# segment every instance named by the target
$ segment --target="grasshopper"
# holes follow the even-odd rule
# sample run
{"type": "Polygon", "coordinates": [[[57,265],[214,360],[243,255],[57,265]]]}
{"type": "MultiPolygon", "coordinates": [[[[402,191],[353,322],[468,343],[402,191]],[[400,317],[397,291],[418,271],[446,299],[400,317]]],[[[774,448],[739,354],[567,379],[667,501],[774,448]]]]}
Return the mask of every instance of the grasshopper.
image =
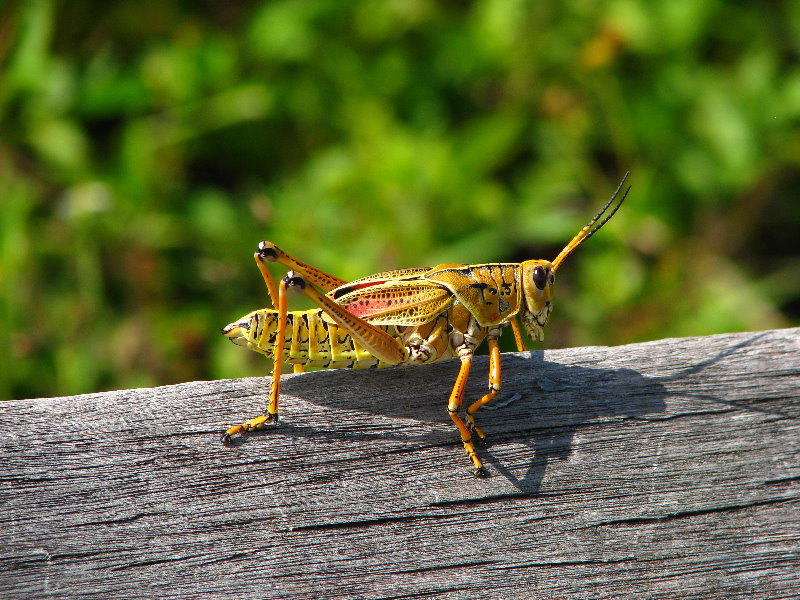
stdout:
{"type": "Polygon", "coordinates": [[[531,259],[520,263],[448,264],[383,272],[348,282],[298,260],[268,241],[262,241],[253,256],[266,284],[273,307],[256,310],[222,328],[222,333],[234,342],[273,358],[274,364],[267,413],[233,427],[222,434],[222,442],[229,446],[233,435],[277,423],[282,363],[292,364],[296,373],[308,367],[353,369],[424,364],[459,357],[461,366],[446,408],[457,429],[477,477],[488,475],[474,447],[487,437],[475,423],[475,413],[497,396],[501,386],[501,362],[498,339],[504,326],[511,325],[518,351],[525,351],[517,316],[531,339],[543,340],[543,329],[551,317],[554,274],[566,257],[595,233],[616,213],[630,190],[630,185],[608,214],[595,226],[614,202],[628,177],[627,173],[610,199],[559,253],[553,261],[531,259]],[[489,392],[467,406],[465,423],[459,415],[475,349],[485,339],[489,347],[489,392]],[[315,310],[287,311],[287,290],[302,292],[318,306],[315,310]],[[272,261],[290,269],[277,288],[267,266],[272,261]]]}

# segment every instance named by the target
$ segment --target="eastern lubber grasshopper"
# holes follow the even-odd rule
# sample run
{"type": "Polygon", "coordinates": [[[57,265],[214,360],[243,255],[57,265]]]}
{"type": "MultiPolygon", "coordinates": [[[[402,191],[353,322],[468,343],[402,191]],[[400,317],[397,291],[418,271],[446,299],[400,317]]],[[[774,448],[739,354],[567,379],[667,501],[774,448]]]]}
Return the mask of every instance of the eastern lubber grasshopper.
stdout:
{"type": "Polygon", "coordinates": [[[237,344],[246,346],[275,360],[267,413],[225,431],[221,439],[227,446],[234,434],[277,422],[281,367],[284,362],[294,365],[296,373],[305,367],[338,368],[363,368],[423,364],[459,357],[461,367],[448,402],[447,410],[460,433],[462,442],[478,477],[488,474],[476,453],[473,438],[478,444],[486,438],[473,419],[476,411],[496,397],[501,387],[501,364],[498,339],[504,326],[511,325],[519,352],[526,349],[515,317],[519,316],[530,338],[541,340],[551,312],[555,271],[571,252],[600,229],[619,209],[630,187],[598,225],[594,226],[618,196],[628,176],[627,172],[614,194],[593,219],[567,244],[554,260],[528,260],[521,263],[449,264],[384,272],[347,282],[299,261],[265,240],[253,256],[266,284],[274,307],[256,310],[223,328],[221,332],[237,344]],[[475,348],[486,338],[490,351],[489,392],[466,408],[466,424],[459,415],[475,348]],[[302,292],[320,308],[303,311],[287,311],[287,288],[302,292]],[[266,263],[277,262],[290,270],[276,287],[266,263]]]}

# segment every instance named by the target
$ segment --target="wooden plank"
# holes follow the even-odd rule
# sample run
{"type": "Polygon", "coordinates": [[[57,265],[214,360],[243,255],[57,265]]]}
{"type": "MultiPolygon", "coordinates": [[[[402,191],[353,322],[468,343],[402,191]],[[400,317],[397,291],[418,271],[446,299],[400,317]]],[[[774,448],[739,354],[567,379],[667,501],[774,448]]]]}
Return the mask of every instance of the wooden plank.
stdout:
{"type": "MultiPolygon", "coordinates": [[[[683,598],[800,598],[800,328],[771,331],[668,340],[610,348],[594,347],[503,355],[504,387],[494,410],[482,411],[480,423],[493,442],[481,452],[492,477],[475,480],[444,406],[458,367],[456,363],[365,372],[329,371],[288,376],[283,386],[282,423],[276,430],[252,435],[231,449],[218,442],[218,431],[255,414],[263,407],[268,378],[206,382],[60,398],[5,402],[0,413],[0,527],[0,596],[11,598],[173,598],[232,595],[237,598],[613,598],[633,596],[683,598]]],[[[484,356],[476,361],[467,396],[478,397],[485,389],[488,367],[484,356]]]]}

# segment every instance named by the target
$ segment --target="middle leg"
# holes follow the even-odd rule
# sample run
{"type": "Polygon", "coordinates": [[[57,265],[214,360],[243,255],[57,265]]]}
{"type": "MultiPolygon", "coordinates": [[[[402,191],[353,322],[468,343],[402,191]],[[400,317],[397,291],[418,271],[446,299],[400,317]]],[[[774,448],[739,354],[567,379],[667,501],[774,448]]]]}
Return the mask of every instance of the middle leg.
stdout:
{"type": "Polygon", "coordinates": [[[486,435],[476,426],[474,415],[480,408],[494,399],[498,394],[501,388],[501,361],[498,341],[496,337],[488,337],[487,341],[490,351],[489,380],[489,391],[481,398],[470,405],[467,410],[467,421],[470,431],[475,434],[480,442],[484,442],[486,435]]]}
{"type": "Polygon", "coordinates": [[[470,350],[469,352],[464,352],[461,356],[461,367],[457,379],[450,396],[448,403],[448,413],[459,431],[463,445],[468,456],[473,463],[474,467],[473,474],[478,477],[484,477],[488,476],[488,472],[478,457],[472,439],[472,435],[469,429],[458,414],[463,401],[463,397],[471,366],[473,354],[470,350]]]}

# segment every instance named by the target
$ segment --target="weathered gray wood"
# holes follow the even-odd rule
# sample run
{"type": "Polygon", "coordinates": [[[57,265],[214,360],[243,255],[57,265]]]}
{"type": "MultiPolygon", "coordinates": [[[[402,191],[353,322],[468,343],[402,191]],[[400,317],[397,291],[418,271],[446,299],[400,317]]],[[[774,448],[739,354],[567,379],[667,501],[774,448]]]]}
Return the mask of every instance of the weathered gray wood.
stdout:
{"type": "MultiPolygon", "coordinates": [[[[619,597],[730,598],[790,598],[800,594],[800,328],[774,331],[667,340],[612,348],[595,347],[504,355],[504,388],[495,410],[484,411],[480,422],[493,441],[482,453],[492,477],[475,480],[444,406],[458,367],[456,363],[370,372],[331,371],[288,376],[284,385],[279,429],[252,435],[230,450],[218,442],[218,431],[261,410],[268,379],[225,380],[61,398],[6,402],[0,405],[1,500],[0,596],[11,598],[176,598],[191,597],[276,598],[608,598],[619,597]]],[[[486,389],[486,357],[477,360],[467,394],[474,399],[486,389]]]]}

